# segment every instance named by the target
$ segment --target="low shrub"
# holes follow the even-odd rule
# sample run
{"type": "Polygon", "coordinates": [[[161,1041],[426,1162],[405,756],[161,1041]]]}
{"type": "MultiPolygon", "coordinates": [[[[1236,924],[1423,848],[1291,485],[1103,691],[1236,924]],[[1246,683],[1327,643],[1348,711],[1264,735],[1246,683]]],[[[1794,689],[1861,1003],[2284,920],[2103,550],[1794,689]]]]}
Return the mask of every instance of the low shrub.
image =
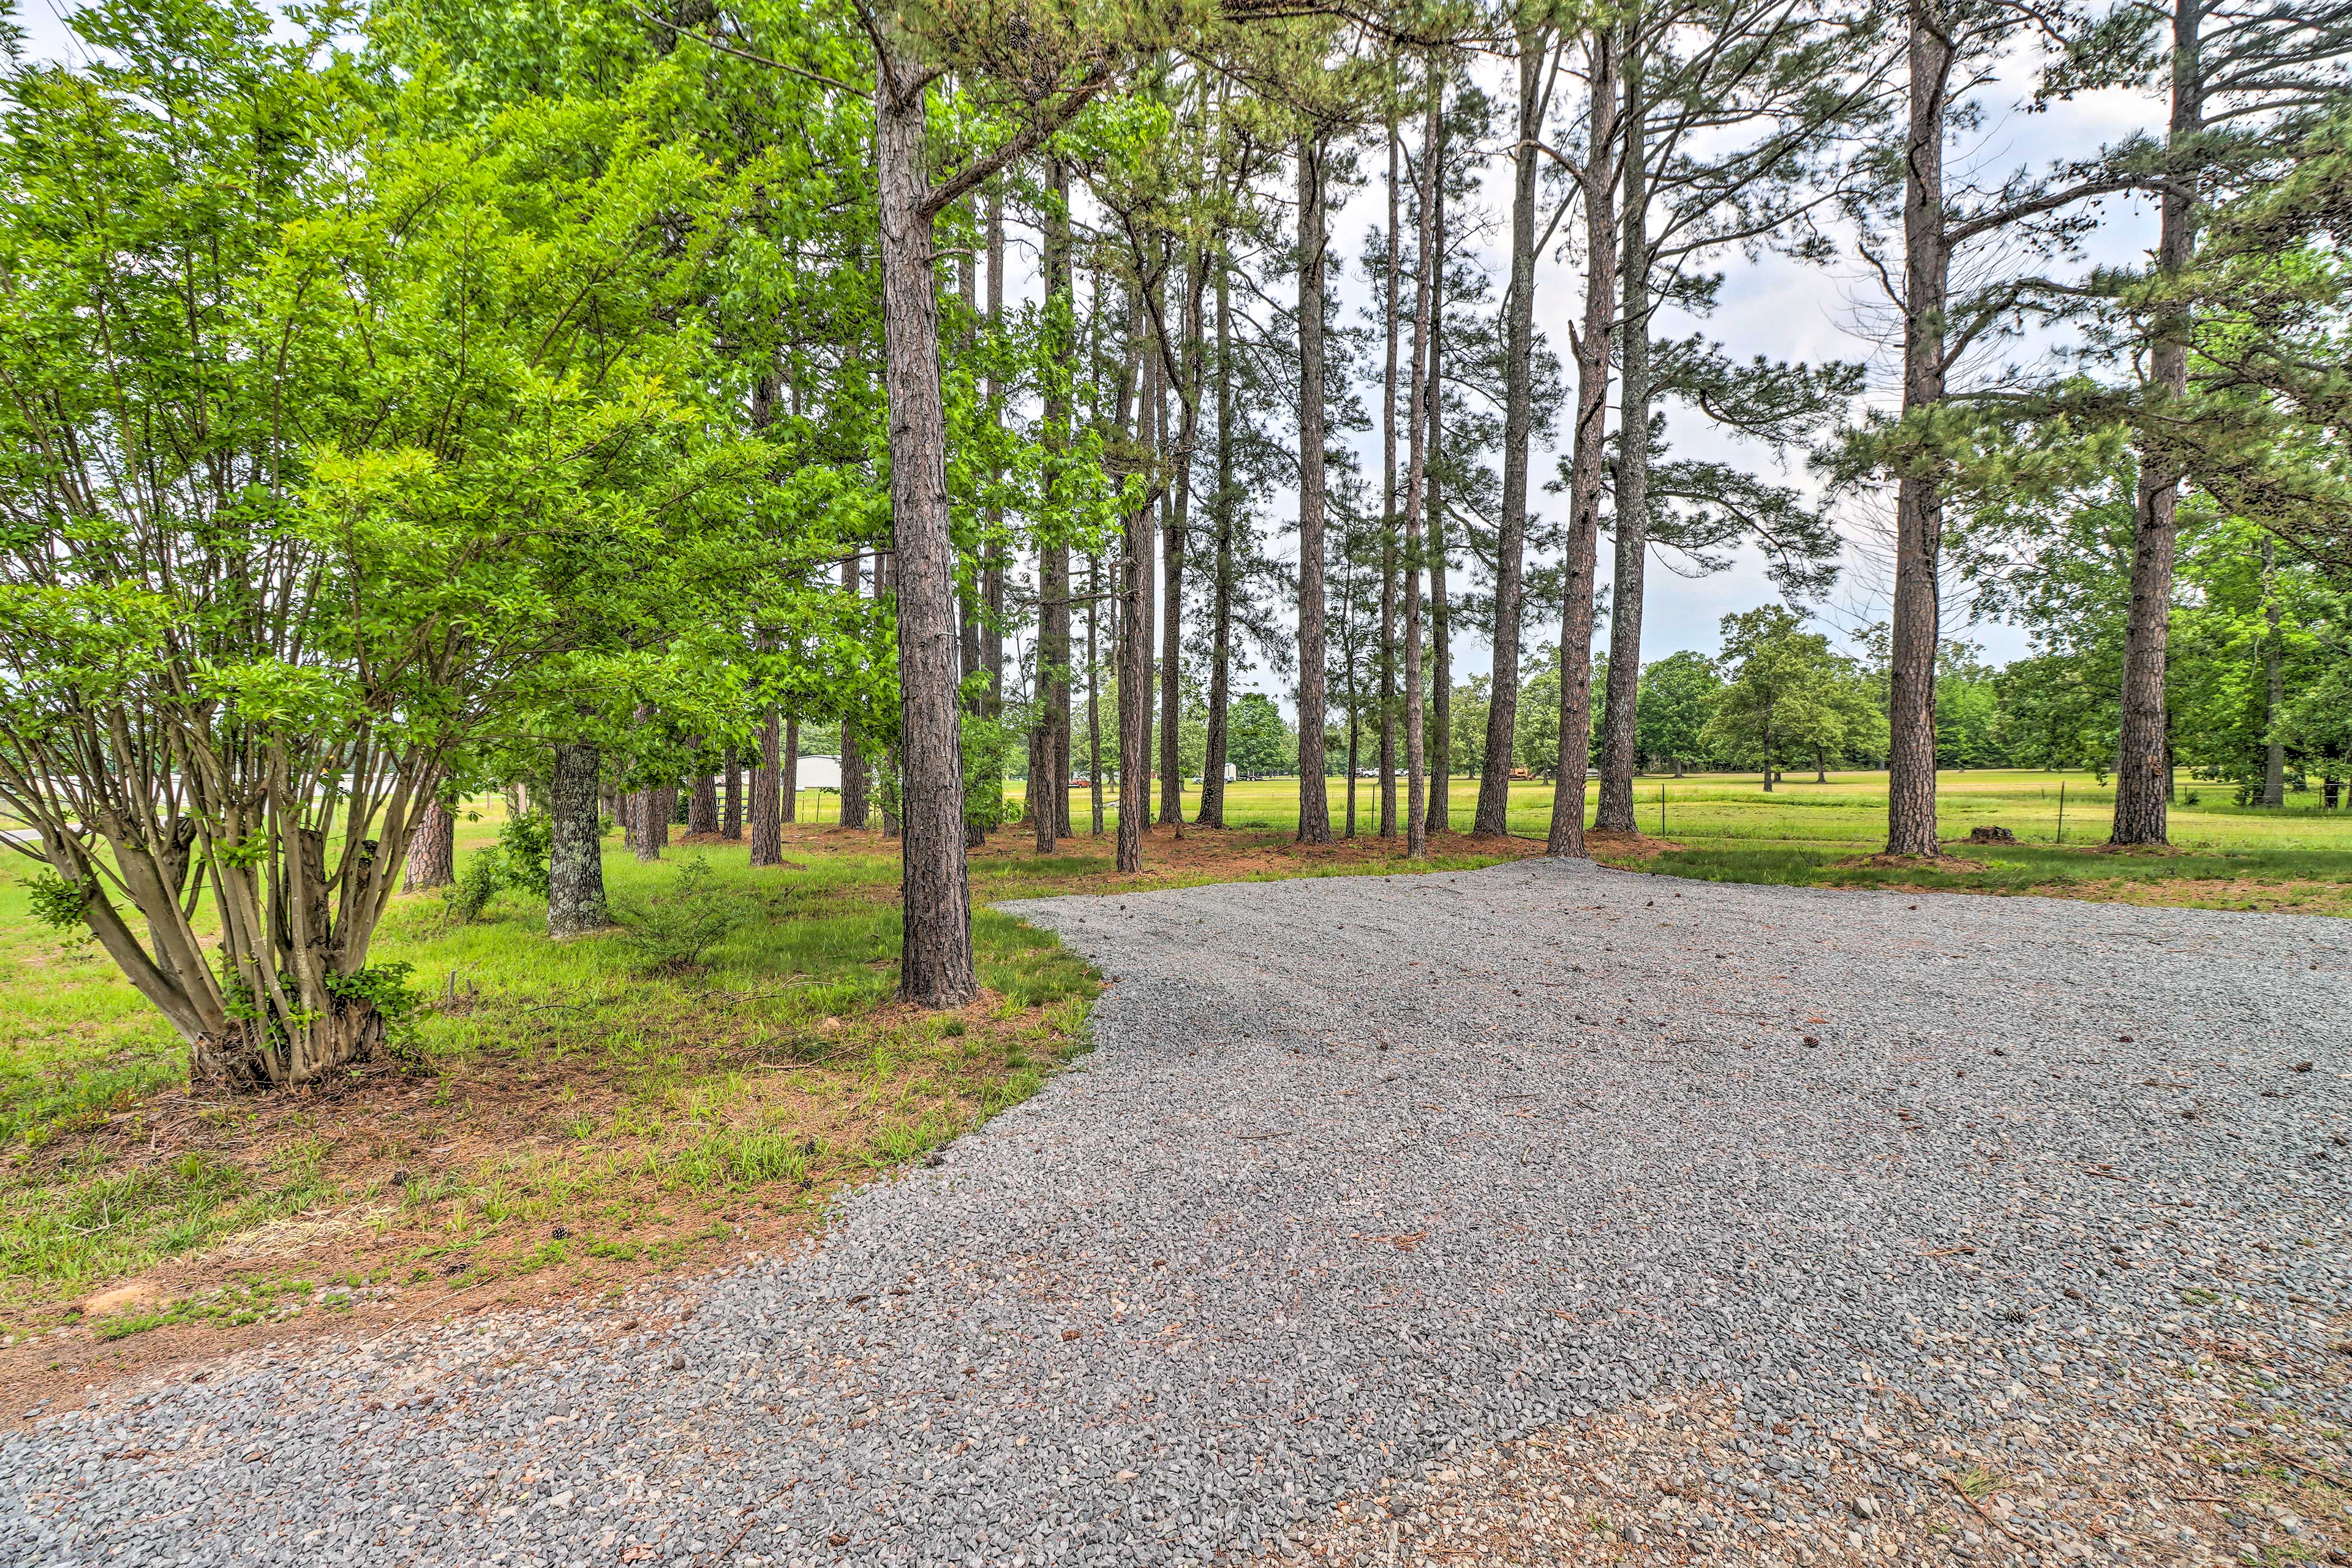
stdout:
{"type": "Polygon", "coordinates": [[[681,864],[667,890],[646,900],[614,900],[612,910],[621,941],[636,953],[642,964],[652,973],[677,975],[699,972],[709,951],[726,940],[742,921],[748,912],[715,885],[710,865],[699,855],[681,864]]]}

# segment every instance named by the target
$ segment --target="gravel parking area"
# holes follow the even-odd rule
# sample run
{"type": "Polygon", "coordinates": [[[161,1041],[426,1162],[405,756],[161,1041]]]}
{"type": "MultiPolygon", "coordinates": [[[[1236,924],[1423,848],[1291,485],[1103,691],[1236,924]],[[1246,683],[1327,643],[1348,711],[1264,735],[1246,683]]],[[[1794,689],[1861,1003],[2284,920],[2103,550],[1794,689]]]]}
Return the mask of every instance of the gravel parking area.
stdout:
{"type": "Polygon", "coordinates": [[[1459,875],[1287,881],[1011,906],[1057,931],[1112,975],[1086,1064],[924,1168],[855,1195],[821,1247],[604,1308],[473,1322],[235,1362],[45,1421],[0,1443],[0,1562],[32,1563],[1181,1563],[1284,1550],[1351,1562],[1949,1561],[2332,1561],[2336,1525],[2315,1500],[2245,1515],[2263,1466],[2351,1477],[2346,1194],[2352,927],[2320,918],[2203,913],[2077,902],[1708,885],[1541,859],[1459,875]],[[2100,1448],[2097,1464],[2135,1523],[2093,1527],[2020,1502],[2021,1477],[2085,1501],[2105,1483],[2062,1473],[2093,1432],[2116,1444],[2172,1438],[2229,1469],[2240,1525],[2167,1521],[2140,1494],[2181,1459],[2168,1448],[2100,1448]]]}

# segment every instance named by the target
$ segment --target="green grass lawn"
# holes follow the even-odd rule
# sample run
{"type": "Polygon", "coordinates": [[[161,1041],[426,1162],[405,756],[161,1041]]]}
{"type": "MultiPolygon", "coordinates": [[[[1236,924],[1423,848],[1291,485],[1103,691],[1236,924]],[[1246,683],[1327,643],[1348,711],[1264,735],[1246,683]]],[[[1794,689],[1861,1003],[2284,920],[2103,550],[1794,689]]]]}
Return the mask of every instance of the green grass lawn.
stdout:
{"type": "MultiPolygon", "coordinates": [[[[1769,842],[1866,852],[1884,846],[1886,797],[1885,773],[1833,772],[1820,784],[1810,772],[1784,778],[1769,793],[1755,774],[1695,774],[1681,778],[1643,777],[1635,787],[1637,816],[1642,832],[1694,843],[1769,842]]],[[[1943,771],[1938,779],[1939,823],[1945,838],[1963,838],[1978,826],[2002,825],[2028,843],[2059,845],[2063,788],[2063,844],[2078,847],[2096,844],[2107,837],[2115,791],[2086,773],[2021,770],[1943,771]]],[[[2352,849],[2352,811],[2324,812],[2316,792],[2290,795],[2290,805],[2275,809],[2234,806],[2227,785],[2186,786],[2171,812],[2171,837],[2176,847],[2204,849],[2352,849]]],[[[1227,784],[1227,825],[1296,832],[1298,781],[1287,777],[1227,784]]],[[[1542,838],[1548,832],[1554,791],[1549,783],[1521,781],[1510,786],[1510,832],[1542,838]]],[[[1475,811],[1477,781],[1456,777],[1448,791],[1454,826],[1466,830],[1475,811]]],[[[1377,824],[1377,780],[1358,780],[1359,831],[1377,824]]],[[[1347,780],[1330,779],[1327,790],[1335,831],[1344,819],[1347,780]]],[[[1588,822],[1599,784],[1587,784],[1588,822]]],[[[1188,807],[1197,805],[1198,785],[1187,784],[1188,807]]],[[[1087,803],[1082,791],[1074,806],[1083,817],[1087,803]]]]}
{"type": "MultiPolygon", "coordinates": [[[[437,895],[400,899],[374,948],[378,962],[407,962],[430,999],[404,1066],[360,1082],[240,1100],[190,1096],[184,1048],[91,945],[35,924],[16,875],[0,890],[0,1332],[44,1321],[92,1288],[225,1249],[247,1261],[228,1269],[180,1269],[133,1325],[287,1292],[286,1279],[470,1285],[574,1265],[608,1272],[692,1256],[697,1243],[803,1226],[841,1184],[919,1155],[1027,1094],[1081,1046],[1096,976],[1048,934],[983,908],[974,920],[985,1001],[955,1014],[924,1015],[893,1005],[899,934],[895,847],[835,829],[793,869],[751,872],[740,846],[674,847],[657,866],[608,852],[606,877],[622,912],[674,900],[687,862],[709,866],[706,903],[734,923],[691,973],[667,973],[625,931],[552,943],[540,901],[503,892],[474,923],[458,924],[437,895]]],[[[495,809],[461,828],[460,858],[489,838],[495,809]]]]}
{"type": "MultiPolygon", "coordinates": [[[[2293,795],[2284,809],[2235,806],[2226,786],[2189,786],[2170,814],[2172,854],[2101,853],[2112,816],[2114,790],[2082,773],[1973,769],[1939,774],[1939,824],[1946,841],[1962,840],[1978,826],[2005,826],[2021,840],[2016,846],[1951,845],[1955,857],[1976,862],[1976,869],[1857,865],[1884,846],[1887,788],[1884,773],[1833,772],[1821,784],[1809,773],[1782,780],[1768,793],[1755,773],[1641,779],[1635,789],[1640,832],[1678,847],[1660,854],[1599,846],[1601,858],[1656,871],[1708,879],[1792,884],[1899,885],[1961,891],[2047,893],[2230,908],[2283,908],[2352,915],[2352,812],[2322,810],[2316,792],[2293,795]]],[[[1227,823],[1277,833],[1296,833],[1298,781],[1290,778],[1229,784],[1227,823]]],[[[1540,839],[1548,834],[1554,790],[1548,783],[1520,782],[1512,785],[1508,825],[1513,835],[1540,839]]],[[[1453,824],[1464,830],[1475,814],[1476,781],[1456,778],[1449,791],[1453,824]]],[[[1377,824],[1377,781],[1359,780],[1359,832],[1370,832],[1377,824]]],[[[1346,780],[1327,781],[1335,832],[1344,821],[1346,780]]],[[[1587,823],[1599,785],[1587,784],[1587,823]]]]}

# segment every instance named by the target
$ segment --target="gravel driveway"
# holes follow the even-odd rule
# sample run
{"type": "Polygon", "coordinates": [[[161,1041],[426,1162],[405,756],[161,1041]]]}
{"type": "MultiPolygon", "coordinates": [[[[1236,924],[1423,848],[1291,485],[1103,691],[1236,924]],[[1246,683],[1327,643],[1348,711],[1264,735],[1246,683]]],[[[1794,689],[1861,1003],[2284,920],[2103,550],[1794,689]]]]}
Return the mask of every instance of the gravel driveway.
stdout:
{"type": "MultiPolygon", "coordinates": [[[[2171,910],[2063,901],[1707,885],[1542,859],[1457,875],[1304,880],[1020,904],[1113,975],[1086,1064],[924,1169],[854,1196],[823,1247],[617,1308],[507,1319],[225,1364],[203,1381],[149,1384],[0,1443],[0,1562],[1184,1563],[1285,1542],[1348,1496],[1447,1465],[1446,1452],[1623,1410],[1636,1396],[1707,1384],[1754,1433],[1856,1430],[1893,1410],[1965,1435],[2055,1378],[2105,1408],[2159,1407],[2188,1333],[2260,1331],[2322,1356],[2348,1300],[2345,1192],[2352,926],[2318,918],[2171,910]]],[[[2352,1426],[2342,1380],[2280,1390],[2300,1413],[2352,1426]]]]}

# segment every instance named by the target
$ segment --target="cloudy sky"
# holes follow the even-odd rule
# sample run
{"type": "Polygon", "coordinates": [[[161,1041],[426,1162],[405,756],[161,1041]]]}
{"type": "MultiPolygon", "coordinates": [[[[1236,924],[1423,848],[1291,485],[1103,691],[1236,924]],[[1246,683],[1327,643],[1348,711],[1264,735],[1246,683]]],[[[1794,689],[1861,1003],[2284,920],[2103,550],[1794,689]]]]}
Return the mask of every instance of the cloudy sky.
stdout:
{"type": "MultiPolygon", "coordinates": [[[[1726,275],[1717,310],[1702,320],[1668,313],[1659,323],[1662,337],[1705,332],[1739,360],[1757,354],[1792,361],[1860,360],[1873,367],[1873,401],[1892,402],[1894,363],[1885,342],[1885,304],[1874,278],[1849,240],[1836,263],[1823,269],[1773,257],[1752,262],[1735,254],[1715,264],[1726,275]]],[[[2017,109],[2026,75],[2021,70],[1985,92],[1985,124],[1949,151],[1950,166],[1994,181],[2010,170],[2085,154],[2137,129],[2159,126],[2162,106],[2148,98],[2116,91],[2092,95],[2029,116],[2017,109]]],[[[1729,571],[1698,579],[1677,576],[1654,555],[1645,617],[1643,659],[1687,648],[1714,652],[1719,616],[1776,597],[1755,552],[1744,551],[1729,571]]],[[[1815,609],[1824,628],[1837,632],[1884,615],[1887,586],[1873,540],[1886,520],[1879,497],[1842,498],[1833,510],[1849,539],[1839,586],[1815,609]]],[[[1384,156],[1375,148],[1366,153],[1369,178],[1333,216],[1331,231],[1344,270],[1340,288],[1349,319],[1370,296],[1358,257],[1364,234],[1385,217],[1384,156]]],[[[1677,454],[1741,464],[1810,491],[1814,488],[1800,459],[1783,464],[1769,451],[1725,437],[1684,410],[1669,408],[1670,437],[1677,454]]],[[[2128,265],[2142,260],[2153,238],[2154,215],[2143,201],[2122,197],[2105,204],[2084,261],[2128,265]]],[[[1569,323],[1580,309],[1581,267],[1555,249],[1538,266],[1538,326],[1565,359],[1569,323]]],[[[35,58],[73,58],[79,54],[56,0],[28,0],[18,15],[35,58]]],[[[1947,634],[1971,637],[1998,663],[2028,651],[2016,628],[1986,622],[1969,626],[1964,602],[1948,610],[1947,634]]],[[[1486,197],[1491,247],[1507,239],[1508,163],[1498,154],[1490,161],[1486,197]]],[[[1562,503],[1538,488],[1553,475],[1565,434],[1556,428],[1537,432],[1531,506],[1556,509],[1562,503]]],[[[1455,668],[1465,676],[1486,668],[1483,647],[1458,647],[1455,668]]],[[[1505,64],[1489,61],[1489,92],[1507,104],[1511,89],[1505,64]]],[[[1011,293],[1034,292],[1021,273],[1031,258],[1016,254],[1011,293]]],[[[1361,439],[1367,471],[1378,473],[1378,444],[1369,434],[1361,439]]],[[[1547,625],[1530,620],[1529,642],[1557,636],[1556,616],[1547,625]]],[[[1295,518],[1295,499],[1270,498],[1275,519],[1295,518]]],[[[2049,342],[2030,341],[2010,350],[2012,358],[2046,353],[2049,342]]],[[[1506,258],[1490,249],[1486,265],[1499,279],[1506,258]]]]}
{"type": "MultiPolygon", "coordinates": [[[[1655,330],[1661,338],[1706,333],[1739,361],[1759,354],[1789,362],[1861,361],[1872,368],[1872,402],[1891,407],[1898,401],[1885,295],[1849,237],[1835,265],[1822,269],[1772,256],[1753,263],[1734,252],[1712,264],[1725,275],[1718,309],[1703,319],[1667,311],[1655,330]]],[[[2016,110],[2022,89],[1998,85],[1985,94],[1986,123],[1947,154],[1954,175],[1969,170],[1992,182],[2019,166],[2043,167],[2054,158],[2083,156],[2138,129],[2161,126],[2162,105],[2123,91],[2092,95],[2030,115],[2016,110]]],[[[1715,652],[1720,616],[1778,598],[1752,550],[1727,572],[1694,580],[1675,575],[1654,552],[1647,577],[1643,656],[1645,661],[1685,648],[1715,652]]],[[[1858,496],[1831,507],[1850,539],[1839,585],[1818,609],[1822,626],[1834,632],[1885,616],[1889,586],[1873,542],[1890,503],[1858,496]]],[[[1728,437],[1678,405],[1668,405],[1669,438],[1677,455],[1738,464],[1817,495],[1800,454],[1784,465],[1769,449],[1728,437]]],[[[2136,198],[2105,203],[2080,264],[2130,265],[2142,261],[2155,237],[2154,210],[2136,198]]],[[[1537,324],[1563,357],[1582,296],[1581,261],[1554,253],[1539,263],[1537,324]]],[[[1948,608],[1947,633],[1979,641],[1996,663],[2030,652],[2021,632],[1995,623],[1964,626],[1969,607],[1957,602],[1948,608]]],[[[1507,276],[1508,163],[1497,156],[1487,176],[1491,275],[1507,276]]],[[[1358,192],[1333,235],[1353,248],[1369,226],[1385,221],[1384,158],[1373,179],[1358,192]]],[[[1568,434],[1563,428],[1538,432],[1532,472],[1538,482],[1552,476],[1568,434]]],[[[2040,357],[2053,344],[2035,338],[2007,350],[2009,360],[2040,357]]],[[[1507,105],[1513,89],[1497,64],[1487,90],[1507,105]]],[[[1530,505],[1558,510],[1565,499],[1537,494],[1530,505]]],[[[1557,616],[1529,636],[1557,637],[1557,616]]],[[[1366,447],[1376,473],[1378,447],[1366,447]]]]}

